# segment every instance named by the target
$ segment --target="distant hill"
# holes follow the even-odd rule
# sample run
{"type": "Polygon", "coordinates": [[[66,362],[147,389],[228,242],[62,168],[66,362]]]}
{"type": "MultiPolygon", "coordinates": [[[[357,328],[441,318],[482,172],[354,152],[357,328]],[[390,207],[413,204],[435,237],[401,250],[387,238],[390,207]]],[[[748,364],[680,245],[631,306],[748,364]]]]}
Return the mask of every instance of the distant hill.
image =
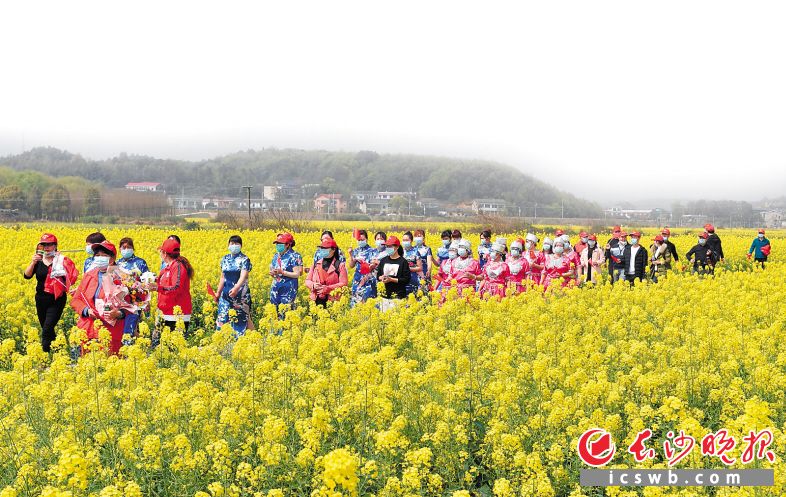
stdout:
{"type": "Polygon", "coordinates": [[[240,186],[247,184],[257,185],[274,184],[278,182],[321,183],[323,191],[349,194],[353,191],[415,191],[419,196],[454,202],[468,201],[474,198],[502,198],[512,205],[521,206],[523,213],[537,204],[538,215],[560,215],[563,204],[565,217],[602,217],[602,209],[595,203],[575,197],[506,165],[493,162],[413,155],[381,154],[369,151],[349,152],[285,149],[247,150],[199,162],[158,159],[152,157],[122,154],[110,159],[97,161],[54,148],[34,148],[22,154],[0,158],[0,166],[7,166],[17,170],[35,170],[53,176],[77,176],[112,187],[123,187],[127,182],[150,181],[162,183],[169,193],[184,191],[203,194],[240,194],[240,186]]]}

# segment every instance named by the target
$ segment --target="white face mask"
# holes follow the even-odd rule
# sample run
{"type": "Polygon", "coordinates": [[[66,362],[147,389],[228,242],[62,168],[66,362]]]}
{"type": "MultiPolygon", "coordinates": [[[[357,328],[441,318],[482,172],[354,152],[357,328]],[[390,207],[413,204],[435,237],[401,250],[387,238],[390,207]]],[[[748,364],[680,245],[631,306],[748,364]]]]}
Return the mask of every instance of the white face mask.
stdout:
{"type": "Polygon", "coordinates": [[[551,249],[551,245],[549,244],[544,244],[543,247],[543,249],[547,251],[551,249]]]}
{"type": "Polygon", "coordinates": [[[706,243],[706,239],[702,238],[701,237],[698,241],[699,244],[701,245],[705,245],[706,243]]]}
{"type": "Polygon", "coordinates": [[[582,237],[581,240],[584,243],[588,243],[588,238],[586,237],[582,237]]]}
{"type": "Polygon", "coordinates": [[[468,254],[468,250],[465,248],[462,247],[458,248],[458,255],[461,257],[466,257],[468,254]]]}
{"type": "Polygon", "coordinates": [[[562,254],[564,250],[564,247],[558,246],[556,247],[554,247],[553,252],[556,254],[562,254]]]}
{"type": "Polygon", "coordinates": [[[526,241],[525,246],[526,249],[528,250],[532,250],[533,248],[533,242],[529,241],[526,241]]]}
{"type": "Polygon", "coordinates": [[[588,240],[588,242],[587,243],[589,247],[594,247],[596,244],[596,242],[592,240],[588,240]]]}
{"type": "Polygon", "coordinates": [[[758,238],[764,238],[765,235],[763,234],[758,234],[758,238]]]}
{"type": "Polygon", "coordinates": [[[99,269],[103,269],[108,267],[110,262],[110,258],[109,256],[105,256],[101,255],[103,256],[95,256],[93,260],[93,264],[99,269]]]}
{"type": "Polygon", "coordinates": [[[669,238],[668,236],[664,235],[663,238],[664,242],[668,240],[669,238]]]}
{"type": "Polygon", "coordinates": [[[518,248],[511,248],[511,255],[517,257],[521,255],[521,250],[518,248]]]}

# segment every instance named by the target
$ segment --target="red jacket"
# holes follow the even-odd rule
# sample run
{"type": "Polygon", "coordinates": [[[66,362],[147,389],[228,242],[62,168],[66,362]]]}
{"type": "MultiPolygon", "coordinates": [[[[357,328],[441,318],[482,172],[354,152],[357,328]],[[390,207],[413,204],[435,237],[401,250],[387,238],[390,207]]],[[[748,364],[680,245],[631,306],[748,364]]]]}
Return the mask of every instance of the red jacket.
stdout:
{"type": "Polygon", "coordinates": [[[164,316],[164,320],[175,320],[174,309],[175,306],[180,306],[184,320],[189,320],[192,312],[192,303],[190,291],[190,279],[185,264],[179,260],[175,260],[163,268],[157,277],[158,293],[158,308],[164,316]]]}
{"type": "MultiPolygon", "coordinates": [[[[85,317],[83,314],[84,310],[89,307],[99,313],[102,311],[95,308],[95,300],[98,283],[99,272],[98,268],[94,268],[85,274],[79,286],[75,291],[70,305],[78,314],[77,326],[87,332],[88,339],[94,339],[98,338],[98,334],[94,327],[96,318],[90,317],[85,317]]],[[[125,320],[119,318],[113,326],[102,321],[103,326],[109,330],[111,336],[110,347],[110,352],[114,354],[118,351],[122,344],[122,338],[125,320]]],[[[104,300],[107,296],[104,291],[106,287],[102,285],[101,291],[98,297],[104,300]]]]}
{"type": "Polygon", "coordinates": [[[335,294],[329,295],[333,290],[347,286],[348,280],[345,263],[341,262],[336,270],[335,264],[330,264],[327,270],[322,269],[322,260],[320,259],[311,268],[306,279],[305,284],[310,290],[310,298],[315,301],[317,297],[323,297],[328,296],[328,300],[333,301],[339,300],[340,296],[335,294]],[[323,289],[318,293],[314,288],[315,283],[324,285],[323,289]]]}

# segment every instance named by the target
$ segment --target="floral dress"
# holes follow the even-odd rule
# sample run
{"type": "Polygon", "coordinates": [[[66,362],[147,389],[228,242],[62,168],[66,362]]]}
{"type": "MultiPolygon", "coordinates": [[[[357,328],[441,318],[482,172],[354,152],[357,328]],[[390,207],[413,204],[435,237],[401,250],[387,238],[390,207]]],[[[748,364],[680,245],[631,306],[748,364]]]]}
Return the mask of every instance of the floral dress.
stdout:
{"type": "Polygon", "coordinates": [[[520,293],[524,291],[525,287],[523,281],[528,278],[530,269],[528,260],[524,256],[517,257],[509,256],[506,260],[511,275],[508,278],[508,282],[516,284],[516,293],[520,293]]]}
{"type": "Polygon", "coordinates": [[[352,255],[356,262],[352,283],[351,294],[351,305],[364,302],[370,298],[375,298],[377,295],[375,272],[371,269],[367,274],[361,263],[370,264],[375,260],[381,259],[385,255],[385,251],[369,246],[352,249],[352,255]]]}
{"type": "Polygon", "coordinates": [[[407,295],[415,293],[419,290],[421,282],[421,275],[413,271],[413,269],[419,266],[423,267],[418,247],[413,246],[408,249],[404,249],[404,257],[408,264],[409,265],[411,274],[410,281],[406,286],[406,293],[407,295]]]}
{"type": "Polygon", "coordinates": [[[224,277],[224,285],[218,301],[217,329],[226,323],[230,322],[236,335],[244,335],[248,322],[251,317],[251,294],[247,280],[234,297],[229,296],[230,291],[237,283],[241,276],[241,271],[251,271],[252,264],[248,257],[242,252],[236,255],[228,254],[223,257],[220,264],[222,273],[224,277]]]}
{"type": "Polygon", "coordinates": [[[127,259],[122,258],[116,259],[116,265],[126,271],[130,272],[136,269],[141,274],[149,271],[148,265],[145,260],[134,255],[127,259]]]}
{"type": "MultiPolygon", "coordinates": [[[[298,285],[298,278],[291,278],[283,276],[275,276],[270,291],[270,302],[278,307],[281,303],[291,305],[295,303],[297,295],[298,285]]],[[[288,272],[293,272],[294,268],[303,266],[303,260],[300,254],[292,250],[289,250],[281,254],[274,255],[270,265],[270,270],[278,268],[288,272]]]]}
{"type": "Polygon", "coordinates": [[[508,264],[500,259],[499,261],[495,261],[489,260],[483,267],[482,272],[485,278],[481,285],[481,295],[488,296],[504,297],[506,293],[506,288],[508,280],[510,276],[510,270],[508,264]]]}

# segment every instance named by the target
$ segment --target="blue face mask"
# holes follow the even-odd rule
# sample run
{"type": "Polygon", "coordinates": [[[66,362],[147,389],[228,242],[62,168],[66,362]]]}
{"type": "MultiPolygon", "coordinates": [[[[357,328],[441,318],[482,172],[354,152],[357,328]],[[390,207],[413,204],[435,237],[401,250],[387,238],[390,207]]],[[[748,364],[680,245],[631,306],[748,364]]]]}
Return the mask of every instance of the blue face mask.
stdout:
{"type": "Polygon", "coordinates": [[[235,244],[230,244],[228,247],[230,254],[235,255],[239,254],[241,251],[241,245],[235,244]]]}
{"type": "Polygon", "coordinates": [[[758,238],[762,239],[766,236],[763,234],[758,234],[758,238]]]}
{"type": "Polygon", "coordinates": [[[451,240],[449,239],[444,239],[442,240],[443,246],[447,248],[451,244],[451,240]]]}
{"type": "Polygon", "coordinates": [[[395,250],[395,248],[393,247],[387,247],[385,251],[386,253],[386,255],[391,256],[394,254],[395,250]]]}
{"type": "Polygon", "coordinates": [[[130,248],[125,248],[127,249],[121,249],[121,255],[123,259],[127,259],[132,257],[134,254],[134,249],[130,248]]]}
{"type": "Polygon", "coordinates": [[[317,250],[317,259],[323,259],[329,256],[330,250],[331,249],[320,248],[318,249],[317,250]]]}
{"type": "Polygon", "coordinates": [[[285,244],[281,243],[277,243],[275,244],[276,252],[278,253],[282,253],[284,252],[286,248],[285,244]]]}
{"type": "Polygon", "coordinates": [[[448,254],[449,259],[453,259],[457,258],[458,255],[456,251],[449,251],[448,254]]]}
{"type": "Polygon", "coordinates": [[[359,248],[363,248],[367,247],[368,244],[366,240],[359,240],[358,242],[358,246],[359,248]]]}
{"type": "Polygon", "coordinates": [[[402,244],[403,248],[411,248],[412,244],[412,242],[410,241],[402,241],[402,244]]]}
{"type": "Polygon", "coordinates": [[[632,237],[630,241],[632,245],[636,245],[638,242],[638,238],[634,238],[636,237],[633,238],[632,237]]]}
{"type": "Polygon", "coordinates": [[[376,246],[378,249],[382,249],[384,246],[384,240],[378,239],[376,240],[375,241],[376,246]]]}
{"type": "Polygon", "coordinates": [[[94,253],[92,249],[92,244],[88,244],[87,246],[86,244],[86,250],[85,248],[86,253],[90,256],[92,256],[94,253]]]}
{"type": "Polygon", "coordinates": [[[100,269],[104,269],[108,267],[110,262],[110,257],[108,256],[95,256],[93,260],[93,262],[94,266],[100,269]]]}
{"type": "Polygon", "coordinates": [[[414,241],[417,246],[419,246],[423,245],[423,237],[416,237],[415,236],[414,241]]]}

